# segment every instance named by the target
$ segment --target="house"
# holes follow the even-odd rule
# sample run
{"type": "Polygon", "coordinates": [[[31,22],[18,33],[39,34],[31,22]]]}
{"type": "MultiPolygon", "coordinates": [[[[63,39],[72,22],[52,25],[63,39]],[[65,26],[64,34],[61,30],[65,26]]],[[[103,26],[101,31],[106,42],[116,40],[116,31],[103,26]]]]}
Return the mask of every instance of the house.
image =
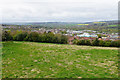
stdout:
{"type": "Polygon", "coordinates": [[[75,39],[79,40],[79,37],[77,36],[69,36],[68,42],[70,43],[68,44],[72,44],[72,43],[75,39]]]}
{"type": "Polygon", "coordinates": [[[99,37],[95,34],[84,33],[80,35],[78,35],[76,36],[83,37],[93,37],[97,38],[99,37]]]}
{"type": "Polygon", "coordinates": [[[102,40],[102,38],[97,39],[100,40],[102,40]]]}

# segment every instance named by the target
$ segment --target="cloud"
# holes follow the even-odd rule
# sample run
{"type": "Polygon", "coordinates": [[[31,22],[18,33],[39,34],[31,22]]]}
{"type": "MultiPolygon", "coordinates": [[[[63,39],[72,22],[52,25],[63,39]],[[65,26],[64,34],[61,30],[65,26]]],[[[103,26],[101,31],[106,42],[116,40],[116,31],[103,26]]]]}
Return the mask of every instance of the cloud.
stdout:
{"type": "Polygon", "coordinates": [[[101,1],[95,0],[2,0],[0,7],[2,8],[2,17],[1,17],[3,22],[15,22],[34,21],[43,21],[41,22],[48,21],[54,21],[77,22],[87,21],[102,20],[106,20],[117,19],[118,16],[117,15],[118,0],[99,0],[101,1]]]}

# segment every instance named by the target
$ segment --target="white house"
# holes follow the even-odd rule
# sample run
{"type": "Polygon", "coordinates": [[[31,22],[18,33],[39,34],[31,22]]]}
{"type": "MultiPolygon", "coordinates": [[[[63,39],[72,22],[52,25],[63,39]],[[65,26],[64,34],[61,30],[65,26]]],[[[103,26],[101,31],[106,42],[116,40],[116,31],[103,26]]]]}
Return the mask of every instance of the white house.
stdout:
{"type": "Polygon", "coordinates": [[[78,36],[81,37],[96,37],[97,39],[98,36],[94,34],[84,33],[80,35],[76,35],[78,36]]]}

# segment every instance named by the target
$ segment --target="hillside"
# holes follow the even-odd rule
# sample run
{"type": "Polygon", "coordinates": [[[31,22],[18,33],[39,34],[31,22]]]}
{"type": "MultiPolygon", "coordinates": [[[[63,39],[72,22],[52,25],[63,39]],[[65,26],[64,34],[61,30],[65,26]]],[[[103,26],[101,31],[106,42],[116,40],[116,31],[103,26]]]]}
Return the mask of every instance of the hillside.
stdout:
{"type": "Polygon", "coordinates": [[[26,30],[24,29],[29,30],[30,27],[30,30],[39,30],[39,28],[52,29],[64,29],[69,30],[67,29],[76,30],[94,30],[100,32],[115,33],[119,32],[118,31],[118,21],[116,20],[112,20],[114,21],[99,21],[98,23],[92,22],[28,22],[24,23],[26,22],[22,23],[23,22],[19,23],[21,22],[11,23],[4,23],[3,22],[2,27],[7,29],[4,29],[7,30],[9,29],[10,31],[11,30],[16,30],[18,27],[18,31],[21,27],[21,29],[26,30]],[[9,27],[10,26],[14,27],[11,29],[10,30],[9,27]],[[85,24],[83,25],[78,25],[80,24],[85,24]],[[89,25],[84,25],[87,24],[89,25]],[[7,25],[7,28],[6,28],[6,27],[7,25]],[[104,23],[101,23],[102,22],[104,23]]]}
{"type": "Polygon", "coordinates": [[[118,64],[117,63],[118,59],[117,54],[118,56],[118,50],[117,48],[101,47],[82,46],[72,45],[56,44],[44,43],[26,42],[3,42],[3,58],[2,56],[3,62],[3,75],[2,73],[3,78],[29,78],[27,77],[32,78],[116,78],[118,77],[117,68],[118,64]]]}

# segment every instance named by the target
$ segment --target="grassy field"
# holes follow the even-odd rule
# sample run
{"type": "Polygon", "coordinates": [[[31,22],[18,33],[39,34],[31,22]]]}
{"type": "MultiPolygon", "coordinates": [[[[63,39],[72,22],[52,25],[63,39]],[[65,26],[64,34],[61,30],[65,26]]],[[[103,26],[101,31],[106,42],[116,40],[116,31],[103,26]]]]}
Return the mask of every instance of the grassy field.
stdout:
{"type": "Polygon", "coordinates": [[[118,50],[117,48],[101,47],[82,46],[72,45],[56,44],[44,43],[26,42],[25,42],[3,42],[3,58],[2,56],[3,62],[3,68],[2,70],[3,74],[3,78],[117,78],[118,76],[117,70],[118,64],[118,59],[117,54],[118,56],[118,50]]]}
{"type": "Polygon", "coordinates": [[[110,27],[117,27],[119,25],[107,25],[110,27]]]}

